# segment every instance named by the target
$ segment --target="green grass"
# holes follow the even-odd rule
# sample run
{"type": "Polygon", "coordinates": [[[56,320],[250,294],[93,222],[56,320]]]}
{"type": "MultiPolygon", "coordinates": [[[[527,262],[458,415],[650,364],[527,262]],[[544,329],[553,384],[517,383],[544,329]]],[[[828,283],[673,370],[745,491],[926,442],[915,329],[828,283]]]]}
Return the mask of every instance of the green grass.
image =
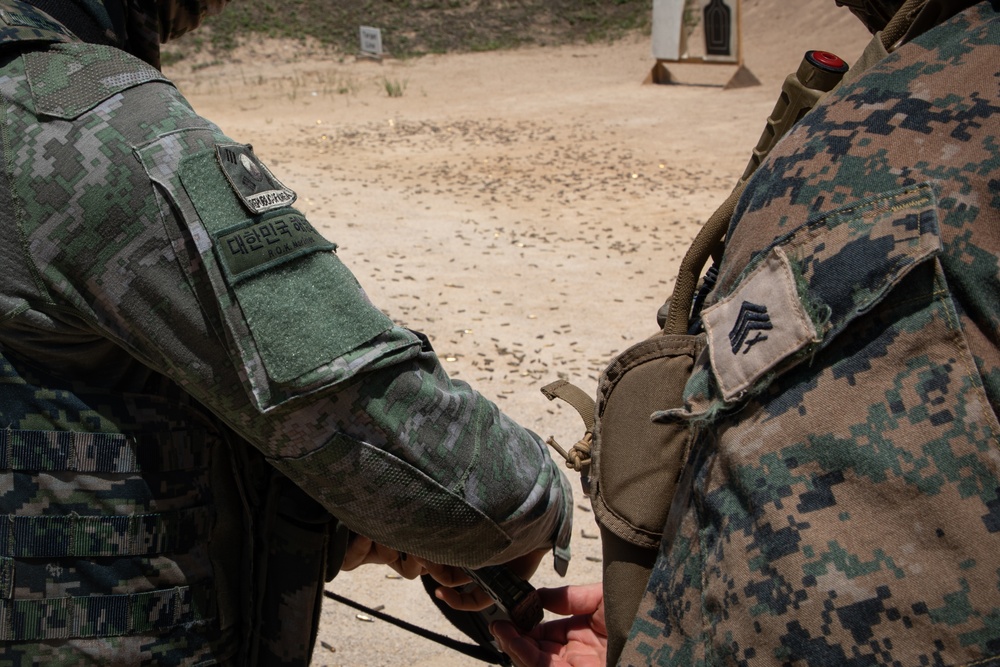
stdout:
{"type": "Polygon", "coordinates": [[[407,84],[406,80],[401,81],[393,79],[393,80],[383,77],[383,87],[388,97],[402,97],[405,91],[407,84]]]}
{"type": "Polygon", "coordinates": [[[347,54],[357,53],[359,46],[358,28],[363,24],[381,29],[384,51],[393,57],[404,58],[434,53],[484,51],[515,48],[524,45],[554,45],[578,42],[610,41],[636,30],[648,30],[651,14],[650,0],[256,0],[230,3],[223,13],[206,21],[207,30],[200,30],[183,38],[167,51],[174,61],[189,52],[207,49],[214,53],[225,53],[243,40],[261,36],[283,38],[313,38],[326,47],[347,54]]]}

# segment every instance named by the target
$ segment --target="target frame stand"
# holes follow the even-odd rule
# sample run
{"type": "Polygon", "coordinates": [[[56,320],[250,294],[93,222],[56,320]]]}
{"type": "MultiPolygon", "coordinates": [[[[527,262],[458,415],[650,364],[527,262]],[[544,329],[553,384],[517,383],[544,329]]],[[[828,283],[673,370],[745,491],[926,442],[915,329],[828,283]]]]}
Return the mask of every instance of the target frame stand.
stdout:
{"type": "Polygon", "coordinates": [[[689,55],[687,47],[688,30],[686,22],[690,8],[689,0],[654,0],[652,23],[652,51],[656,61],[643,83],[650,84],[681,84],[667,66],[672,63],[736,66],[736,70],[722,89],[731,89],[762,85],[759,80],[744,63],[742,48],[742,0],[699,0],[696,4],[701,14],[698,18],[705,40],[705,53],[701,55],[689,55]]]}

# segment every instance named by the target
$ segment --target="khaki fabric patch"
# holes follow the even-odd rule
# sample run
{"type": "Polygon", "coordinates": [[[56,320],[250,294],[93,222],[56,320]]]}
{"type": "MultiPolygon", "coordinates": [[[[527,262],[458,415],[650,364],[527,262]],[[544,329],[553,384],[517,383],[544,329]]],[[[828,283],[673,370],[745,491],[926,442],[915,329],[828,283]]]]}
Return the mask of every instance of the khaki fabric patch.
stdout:
{"type": "Polygon", "coordinates": [[[784,359],[811,343],[819,341],[819,336],[798,295],[794,275],[787,257],[781,247],[775,247],[764,262],[751,273],[733,293],[704,311],[704,320],[708,337],[711,363],[725,400],[732,399],[747,389],[784,359]]]}
{"type": "Polygon", "coordinates": [[[297,197],[294,191],[286,187],[279,181],[272,174],[254,154],[252,146],[240,144],[218,144],[216,148],[218,160],[222,170],[237,196],[246,209],[255,215],[275,209],[292,205],[297,197]]]}

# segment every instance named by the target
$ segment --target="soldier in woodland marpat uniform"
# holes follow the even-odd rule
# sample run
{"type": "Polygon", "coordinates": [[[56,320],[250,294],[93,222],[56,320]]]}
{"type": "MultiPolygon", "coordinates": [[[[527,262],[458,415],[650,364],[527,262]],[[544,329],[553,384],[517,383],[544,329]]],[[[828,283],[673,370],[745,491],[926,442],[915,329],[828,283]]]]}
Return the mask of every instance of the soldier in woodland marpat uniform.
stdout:
{"type": "MultiPolygon", "coordinates": [[[[959,0],[839,0],[879,34],[841,84],[791,130],[750,179],[729,224],[715,286],[689,324],[698,352],[678,406],[652,414],[653,421],[688,428],[691,447],[631,630],[609,638],[600,586],[543,591],[548,608],[570,616],[521,636],[507,623],[493,629],[507,651],[526,665],[735,665],[1000,665],[1000,266],[1000,3],[959,0]]],[[[669,496],[648,501],[666,507],[669,496]]]]}

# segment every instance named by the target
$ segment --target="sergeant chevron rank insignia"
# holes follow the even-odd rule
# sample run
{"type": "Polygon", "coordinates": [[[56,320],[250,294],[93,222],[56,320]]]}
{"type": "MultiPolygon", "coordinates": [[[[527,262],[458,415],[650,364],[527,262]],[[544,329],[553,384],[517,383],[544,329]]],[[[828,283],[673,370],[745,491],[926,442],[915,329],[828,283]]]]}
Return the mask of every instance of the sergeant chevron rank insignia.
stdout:
{"type": "Polygon", "coordinates": [[[730,332],[729,337],[734,355],[742,350],[742,354],[747,354],[753,345],[768,339],[762,332],[773,328],[766,306],[743,301],[737,321],[730,332]],[[748,340],[747,336],[752,331],[758,331],[755,338],[748,340]]]}
{"type": "Polygon", "coordinates": [[[237,144],[221,144],[216,147],[219,163],[225,175],[241,202],[251,213],[256,214],[291,205],[296,199],[297,195],[275,178],[253,153],[252,146],[237,144]]]}
{"type": "Polygon", "coordinates": [[[712,367],[725,400],[729,400],[739,395],[784,359],[819,339],[814,325],[799,298],[791,265],[782,248],[776,246],[764,261],[746,277],[732,293],[704,311],[703,318],[706,328],[712,367]]]}

